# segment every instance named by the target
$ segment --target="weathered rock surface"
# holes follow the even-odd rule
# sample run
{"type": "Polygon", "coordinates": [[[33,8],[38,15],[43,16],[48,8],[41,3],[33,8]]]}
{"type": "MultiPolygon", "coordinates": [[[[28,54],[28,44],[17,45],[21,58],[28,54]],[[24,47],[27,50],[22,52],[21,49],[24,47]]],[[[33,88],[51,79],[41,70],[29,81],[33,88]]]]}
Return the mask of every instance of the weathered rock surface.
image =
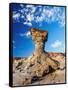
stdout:
{"type": "Polygon", "coordinates": [[[32,38],[35,44],[35,50],[33,54],[31,54],[33,55],[27,58],[14,58],[13,63],[13,86],[20,86],[27,85],[42,84],[47,84],[60,83],[64,83],[65,81],[65,55],[62,53],[51,53],[51,52],[49,53],[45,52],[44,49],[45,42],[47,41],[48,33],[47,31],[38,30],[34,28],[32,28],[31,31],[32,38]]]}

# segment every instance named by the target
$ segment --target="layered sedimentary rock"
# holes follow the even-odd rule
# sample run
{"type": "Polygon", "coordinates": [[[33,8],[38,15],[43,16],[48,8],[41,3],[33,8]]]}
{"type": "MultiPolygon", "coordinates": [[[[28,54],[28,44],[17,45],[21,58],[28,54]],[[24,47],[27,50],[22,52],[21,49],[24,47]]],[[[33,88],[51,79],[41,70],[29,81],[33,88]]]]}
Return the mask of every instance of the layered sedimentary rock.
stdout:
{"type": "MultiPolygon", "coordinates": [[[[38,80],[47,74],[48,74],[52,71],[54,71],[58,69],[63,69],[65,66],[64,61],[65,63],[64,55],[63,58],[63,62],[62,59],[60,63],[60,60],[57,60],[61,58],[61,56],[59,57],[57,57],[57,54],[52,55],[54,54],[52,53],[46,53],[48,52],[44,51],[44,47],[48,37],[48,33],[45,29],[45,31],[36,29],[35,28],[31,28],[31,32],[32,38],[35,44],[35,50],[33,54],[27,58],[20,58],[22,59],[17,58],[20,60],[14,60],[13,67],[13,86],[20,86],[27,85],[31,85],[31,84],[34,80],[38,80]]],[[[46,84],[46,83],[47,82],[43,83],[46,84]]],[[[43,84],[42,82],[41,84],[43,84]]],[[[55,82],[56,84],[56,81],[55,82]]]]}

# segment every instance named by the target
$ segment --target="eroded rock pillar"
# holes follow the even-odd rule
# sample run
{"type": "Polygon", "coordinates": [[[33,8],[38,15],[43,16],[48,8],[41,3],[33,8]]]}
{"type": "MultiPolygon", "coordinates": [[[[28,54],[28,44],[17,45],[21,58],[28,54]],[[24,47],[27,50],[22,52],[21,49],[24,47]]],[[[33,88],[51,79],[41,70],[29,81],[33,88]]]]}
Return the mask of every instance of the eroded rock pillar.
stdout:
{"type": "Polygon", "coordinates": [[[47,42],[48,32],[46,31],[41,30],[41,31],[37,29],[33,28],[32,27],[31,32],[32,38],[34,42],[35,46],[35,54],[39,54],[38,55],[44,52],[45,44],[46,40],[47,42]]]}

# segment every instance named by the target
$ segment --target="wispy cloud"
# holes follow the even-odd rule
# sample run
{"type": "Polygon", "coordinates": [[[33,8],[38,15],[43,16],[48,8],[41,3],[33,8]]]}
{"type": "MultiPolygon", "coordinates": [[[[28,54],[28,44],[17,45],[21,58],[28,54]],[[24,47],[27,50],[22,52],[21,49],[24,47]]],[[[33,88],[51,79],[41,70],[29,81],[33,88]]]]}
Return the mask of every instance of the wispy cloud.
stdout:
{"type": "Polygon", "coordinates": [[[49,45],[51,50],[61,52],[65,52],[65,43],[62,42],[64,41],[59,40],[55,40],[55,41],[50,44],[52,45],[49,45]]]}
{"type": "Polygon", "coordinates": [[[51,47],[56,48],[58,48],[62,46],[62,42],[58,40],[57,40],[51,44],[51,47]]]}
{"type": "Polygon", "coordinates": [[[48,6],[44,6],[38,5],[40,6],[30,5],[25,5],[25,8],[23,4],[20,4],[21,8],[21,9],[16,12],[13,13],[13,19],[17,21],[17,20],[21,19],[25,19],[23,21],[23,23],[29,25],[27,26],[32,26],[32,22],[38,23],[41,22],[41,24],[43,20],[44,21],[48,23],[55,22],[55,21],[62,27],[64,27],[65,23],[65,9],[63,7],[59,7],[53,6],[55,7],[48,6]]]}
{"type": "Polygon", "coordinates": [[[32,26],[32,23],[31,22],[27,22],[27,21],[23,23],[25,25],[32,26]]]}
{"type": "Polygon", "coordinates": [[[31,35],[30,31],[29,31],[25,33],[20,33],[20,36],[23,37],[29,38],[31,35]]]}
{"type": "Polygon", "coordinates": [[[18,21],[20,17],[20,13],[16,12],[13,12],[13,19],[18,21]]]}
{"type": "Polygon", "coordinates": [[[19,5],[23,8],[25,6],[22,4],[19,5]]]}

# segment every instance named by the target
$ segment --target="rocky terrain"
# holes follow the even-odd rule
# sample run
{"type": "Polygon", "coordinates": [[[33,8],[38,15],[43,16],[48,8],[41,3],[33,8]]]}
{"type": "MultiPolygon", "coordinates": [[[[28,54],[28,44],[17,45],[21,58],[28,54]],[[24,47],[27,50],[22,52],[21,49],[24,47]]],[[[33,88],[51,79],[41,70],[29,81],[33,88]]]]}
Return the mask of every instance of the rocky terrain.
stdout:
{"type": "Polygon", "coordinates": [[[31,31],[32,38],[35,44],[35,50],[33,54],[27,58],[17,57],[13,58],[13,86],[20,86],[29,85],[33,85],[48,84],[63,83],[65,83],[65,55],[64,53],[48,52],[44,51],[44,47],[46,40],[47,42],[48,33],[47,31],[37,30],[39,29],[32,28],[31,31]]]}

